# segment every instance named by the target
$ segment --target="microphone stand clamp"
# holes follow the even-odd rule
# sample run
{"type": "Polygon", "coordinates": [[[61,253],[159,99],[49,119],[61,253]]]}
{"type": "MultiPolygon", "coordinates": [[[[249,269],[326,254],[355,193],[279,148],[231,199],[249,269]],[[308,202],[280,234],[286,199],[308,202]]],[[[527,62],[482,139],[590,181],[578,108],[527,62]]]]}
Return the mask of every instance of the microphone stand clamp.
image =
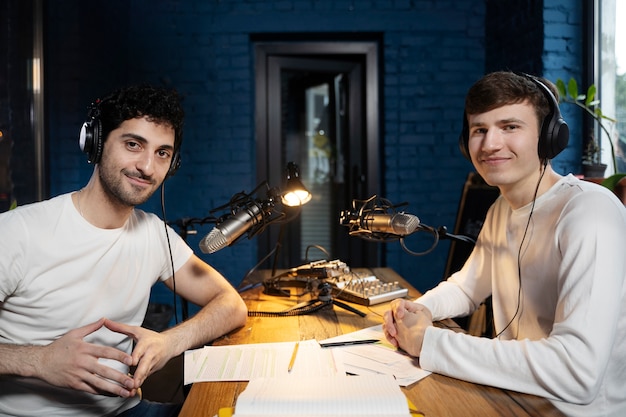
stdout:
{"type": "Polygon", "coordinates": [[[332,296],[332,287],[330,283],[322,281],[318,286],[318,298],[300,303],[285,311],[316,311],[328,305],[335,305],[360,316],[365,318],[366,314],[342,302],[335,300],[332,296]]]}

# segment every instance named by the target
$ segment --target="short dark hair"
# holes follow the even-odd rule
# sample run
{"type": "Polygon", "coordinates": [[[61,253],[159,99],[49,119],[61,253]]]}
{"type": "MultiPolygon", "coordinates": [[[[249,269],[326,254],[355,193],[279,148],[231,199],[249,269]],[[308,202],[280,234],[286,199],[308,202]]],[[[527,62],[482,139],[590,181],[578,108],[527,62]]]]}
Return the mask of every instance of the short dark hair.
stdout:
{"type": "MultiPolygon", "coordinates": [[[[522,75],[507,71],[500,71],[487,74],[470,87],[465,100],[465,114],[478,114],[487,112],[505,105],[516,104],[527,101],[535,108],[540,130],[542,122],[551,111],[551,106],[541,88],[527,76],[522,75]]],[[[558,91],[551,82],[541,77],[536,78],[548,87],[558,102],[558,91]]]]}
{"type": "Polygon", "coordinates": [[[145,117],[153,123],[166,125],[172,128],[175,134],[174,148],[175,152],[179,150],[182,142],[184,113],[179,95],[176,90],[170,90],[145,84],[120,88],[96,103],[102,128],[102,137],[105,141],[110,132],[118,128],[124,121],[136,118],[145,117]]]}

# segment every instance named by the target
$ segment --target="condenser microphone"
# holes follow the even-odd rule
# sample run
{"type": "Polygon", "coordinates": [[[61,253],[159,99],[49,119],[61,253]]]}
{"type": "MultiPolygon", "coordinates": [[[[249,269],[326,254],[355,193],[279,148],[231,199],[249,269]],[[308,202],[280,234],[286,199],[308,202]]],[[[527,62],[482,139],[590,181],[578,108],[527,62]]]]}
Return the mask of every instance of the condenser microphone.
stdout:
{"type": "Polygon", "coordinates": [[[420,224],[420,221],[418,217],[414,215],[402,213],[387,214],[369,213],[364,215],[360,222],[361,227],[374,233],[384,233],[402,236],[408,235],[414,232],[420,224]]]}
{"type": "Polygon", "coordinates": [[[203,238],[199,245],[202,253],[213,253],[231,244],[252,227],[263,220],[265,214],[259,205],[250,205],[234,214],[213,228],[209,234],[203,238]]]}

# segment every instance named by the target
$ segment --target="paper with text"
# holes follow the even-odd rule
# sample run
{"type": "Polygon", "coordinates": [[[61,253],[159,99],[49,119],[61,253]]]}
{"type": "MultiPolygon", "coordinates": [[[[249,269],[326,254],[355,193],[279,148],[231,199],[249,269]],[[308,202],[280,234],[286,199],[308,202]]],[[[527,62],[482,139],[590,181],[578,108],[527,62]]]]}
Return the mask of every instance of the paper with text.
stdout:
{"type": "Polygon", "coordinates": [[[184,384],[206,381],[248,381],[256,377],[299,376],[318,376],[345,375],[345,369],[339,352],[321,348],[315,340],[300,341],[292,372],[288,372],[289,364],[296,342],[263,343],[226,346],[207,346],[198,349],[186,351],[184,355],[184,384]]]}
{"type": "Polygon", "coordinates": [[[386,374],[394,376],[399,386],[409,386],[432,373],[419,368],[418,360],[397,349],[385,340],[382,325],[378,325],[343,335],[324,340],[320,342],[336,342],[366,339],[379,339],[381,342],[375,344],[353,345],[329,348],[343,354],[343,363],[347,372],[357,375],[378,374],[386,374]]]}

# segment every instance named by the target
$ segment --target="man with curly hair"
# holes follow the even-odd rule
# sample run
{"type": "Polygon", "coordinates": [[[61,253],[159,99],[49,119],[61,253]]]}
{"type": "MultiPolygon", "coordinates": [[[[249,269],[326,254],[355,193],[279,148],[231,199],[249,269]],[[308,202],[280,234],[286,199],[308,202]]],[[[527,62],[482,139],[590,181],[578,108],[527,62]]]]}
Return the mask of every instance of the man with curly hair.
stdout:
{"type": "Polygon", "coordinates": [[[157,216],[135,208],[146,201],[178,167],[182,137],[183,111],[177,92],[149,86],[134,86],[119,90],[92,105],[80,135],[80,146],[94,165],[92,177],[81,190],[18,208],[0,215],[0,371],[0,415],[27,416],[158,416],[177,415],[180,405],[152,403],[141,399],[138,393],[146,378],[185,350],[202,345],[244,324],[246,319],[246,306],[236,291],[221,274],[194,255],[192,249],[157,216]],[[146,313],[151,287],[159,281],[202,309],[189,319],[160,333],[141,327],[146,313]]]}

